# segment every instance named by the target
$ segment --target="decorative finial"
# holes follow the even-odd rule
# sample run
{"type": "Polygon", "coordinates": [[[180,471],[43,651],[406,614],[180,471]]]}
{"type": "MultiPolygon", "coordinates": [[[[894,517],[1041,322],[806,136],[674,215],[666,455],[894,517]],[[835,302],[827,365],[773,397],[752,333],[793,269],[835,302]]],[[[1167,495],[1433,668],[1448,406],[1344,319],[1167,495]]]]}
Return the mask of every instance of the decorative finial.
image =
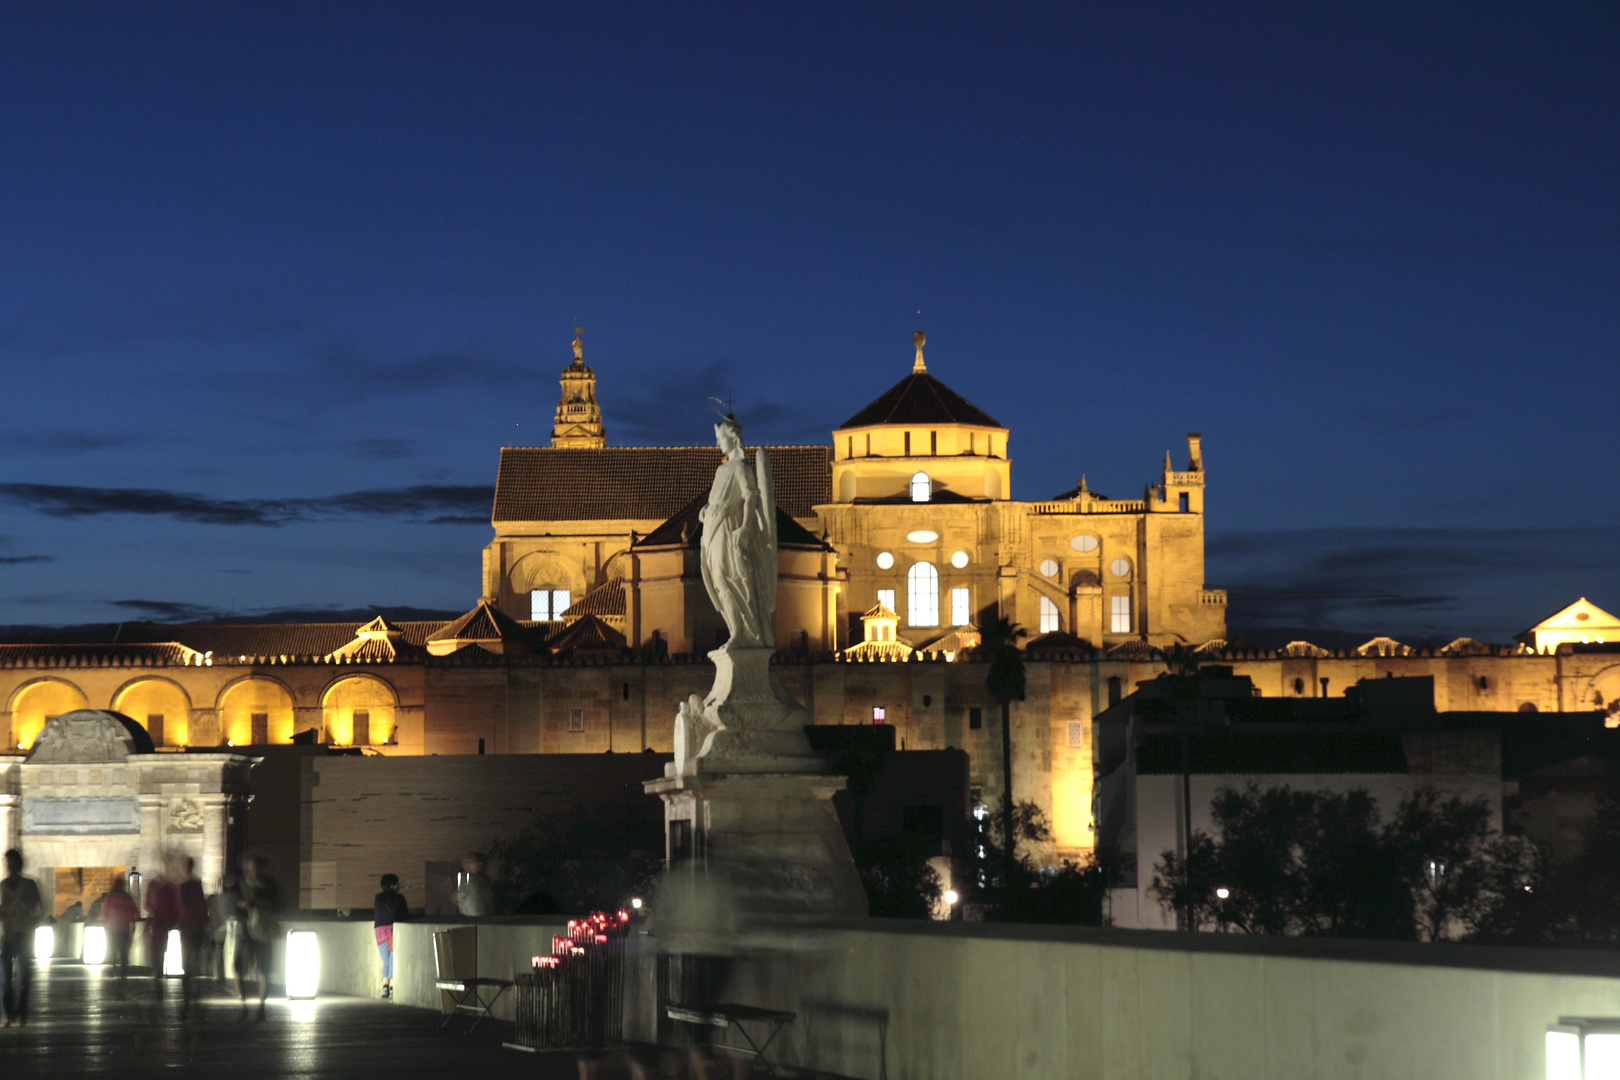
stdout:
{"type": "Polygon", "coordinates": [[[576,336],[572,343],[575,358],[576,362],[582,362],[582,354],[583,350],[582,343],[582,337],[583,331],[582,327],[576,326],[576,336]]]}
{"type": "Polygon", "coordinates": [[[1079,479],[1077,493],[1082,496],[1089,494],[1087,483],[1086,475],[1084,473],[1079,479]]]}
{"type": "Polygon", "coordinates": [[[913,370],[914,373],[926,373],[923,349],[926,341],[926,336],[923,331],[919,330],[914,333],[914,341],[916,348],[916,353],[913,370]]]}

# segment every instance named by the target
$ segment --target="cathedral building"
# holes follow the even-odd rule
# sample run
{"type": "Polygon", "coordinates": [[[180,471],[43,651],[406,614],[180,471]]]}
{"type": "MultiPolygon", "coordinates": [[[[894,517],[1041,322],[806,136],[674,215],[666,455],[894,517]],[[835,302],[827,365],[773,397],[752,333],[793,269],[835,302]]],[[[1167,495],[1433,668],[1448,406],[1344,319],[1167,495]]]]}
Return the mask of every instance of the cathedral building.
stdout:
{"type": "MultiPolygon", "coordinates": [[[[878,605],[897,613],[906,645],[927,650],[990,618],[1007,618],[1036,635],[1111,649],[1134,641],[1150,647],[1195,646],[1225,637],[1225,594],[1203,583],[1204,469],[1199,435],[1188,436],[1188,467],[1177,471],[1169,459],[1139,500],[1112,500],[1087,489],[1083,476],[1075,489],[1042,503],[1011,500],[1010,431],[928,371],[919,331],[910,373],[830,433],[832,446],[767,446],[782,517],[778,646],[785,651],[830,653],[862,641],[861,615],[878,605]]],[[[593,374],[576,337],[574,363],[564,369],[551,446],[502,451],[492,521],[497,532],[484,555],[484,596],[514,618],[545,622],[591,615],[609,622],[629,647],[698,654],[718,645],[723,629],[703,592],[696,558],[698,513],[721,454],[714,447],[608,448],[593,374]]]]}
{"type": "MultiPolygon", "coordinates": [[[[1195,658],[1221,664],[1265,698],[1341,698],[1358,680],[1429,676],[1438,711],[1601,712],[1620,726],[1620,620],[1582,599],[1503,645],[1461,638],[1442,648],[1415,648],[1383,636],[1342,652],[1298,640],[1277,651],[1254,651],[1228,641],[1225,592],[1204,582],[1205,463],[1200,435],[1189,435],[1182,468],[1169,455],[1137,499],[1107,499],[1085,483],[1042,502],[1011,499],[1011,431],[928,369],[922,334],[895,360],[899,380],[830,431],[828,445],[762,446],[774,473],[779,541],[777,672],[819,725],[887,724],[906,750],[966,750],[975,796],[991,803],[1002,794],[1001,718],[973,649],[985,620],[1002,617],[1024,628],[1029,693],[1011,709],[1014,796],[1046,811],[1054,834],[1048,857],[1082,857],[1095,845],[1093,719],[1141,683],[1195,658]]],[[[126,836],[68,842],[39,833],[27,808],[29,755],[51,719],[83,709],[113,710],[138,729],[153,793],[217,809],[237,797],[236,756],[303,741],[346,753],[400,756],[668,753],[676,703],[711,686],[710,652],[726,632],[701,583],[701,509],[722,453],[715,447],[610,447],[611,422],[578,335],[561,383],[550,445],[501,450],[480,594],[457,620],[244,626],[123,624],[66,641],[0,641],[0,811],[0,844],[22,844],[41,866],[72,867],[135,843],[126,836]],[[223,753],[208,791],[190,773],[160,769],[165,753],[223,753]]],[[[302,854],[282,864],[290,885],[304,875],[302,854]]]]}

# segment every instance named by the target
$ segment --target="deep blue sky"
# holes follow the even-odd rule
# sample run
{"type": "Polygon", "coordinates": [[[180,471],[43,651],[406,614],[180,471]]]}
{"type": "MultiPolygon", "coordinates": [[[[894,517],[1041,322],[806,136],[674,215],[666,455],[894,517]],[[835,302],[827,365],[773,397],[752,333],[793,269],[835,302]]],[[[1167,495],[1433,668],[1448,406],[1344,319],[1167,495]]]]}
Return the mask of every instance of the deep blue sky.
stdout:
{"type": "Polygon", "coordinates": [[[0,441],[0,623],[55,623],[387,606],[463,611],[475,598],[498,447],[545,442],[575,320],[582,323],[614,444],[704,442],[707,394],[733,395],[752,441],[814,442],[907,372],[920,308],[931,370],[1012,429],[1015,497],[1050,498],[1085,472],[1094,490],[1133,498],[1190,429],[1206,435],[1210,582],[1238,591],[1379,594],[1386,599],[1249,604],[1234,623],[1501,640],[1580,594],[1620,609],[1614,421],[1620,389],[1620,5],[1594,4],[802,5],[23,3],[0,4],[0,351],[6,406],[0,441]]]}

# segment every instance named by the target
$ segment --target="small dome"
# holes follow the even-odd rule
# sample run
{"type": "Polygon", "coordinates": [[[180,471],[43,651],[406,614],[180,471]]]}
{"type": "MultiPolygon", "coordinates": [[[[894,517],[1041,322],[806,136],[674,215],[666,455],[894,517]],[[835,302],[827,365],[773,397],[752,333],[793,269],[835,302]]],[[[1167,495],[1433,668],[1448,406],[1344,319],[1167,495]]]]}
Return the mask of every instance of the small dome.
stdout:
{"type": "Polygon", "coordinates": [[[33,763],[120,762],[130,753],[152,753],[156,751],[150,736],[136,721],[125,715],[113,711],[84,709],[63,713],[49,720],[35,741],[28,759],[33,763]]]}

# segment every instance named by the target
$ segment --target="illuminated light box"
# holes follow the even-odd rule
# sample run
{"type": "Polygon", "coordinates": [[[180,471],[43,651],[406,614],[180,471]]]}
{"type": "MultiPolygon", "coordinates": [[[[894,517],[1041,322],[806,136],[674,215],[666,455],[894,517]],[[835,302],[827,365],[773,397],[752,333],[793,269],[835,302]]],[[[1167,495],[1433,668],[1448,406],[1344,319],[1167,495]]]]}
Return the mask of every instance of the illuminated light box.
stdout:
{"type": "Polygon", "coordinates": [[[99,966],[105,964],[107,951],[106,929],[99,925],[87,925],[83,932],[82,962],[88,966],[99,966]]]}
{"type": "Polygon", "coordinates": [[[50,925],[42,925],[36,928],[34,939],[34,957],[44,959],[52,957],[54,953],[55,943],[54,927],[50,925]]]}
{"type": "Polygon", "coordinates": [[[318,935],[313,931],[291,931],[287,934],[286,949],[286,994],[289,999],[313,998],[317,995],[320,975],[320,952],[318,935]]]}
{"type": "Polygon", "coordinates": [[[180,934],[178,930],[172,929],[168,932],[163,959],[163,976],[180,976],[184,974],[182,947],[180,934]]]}

